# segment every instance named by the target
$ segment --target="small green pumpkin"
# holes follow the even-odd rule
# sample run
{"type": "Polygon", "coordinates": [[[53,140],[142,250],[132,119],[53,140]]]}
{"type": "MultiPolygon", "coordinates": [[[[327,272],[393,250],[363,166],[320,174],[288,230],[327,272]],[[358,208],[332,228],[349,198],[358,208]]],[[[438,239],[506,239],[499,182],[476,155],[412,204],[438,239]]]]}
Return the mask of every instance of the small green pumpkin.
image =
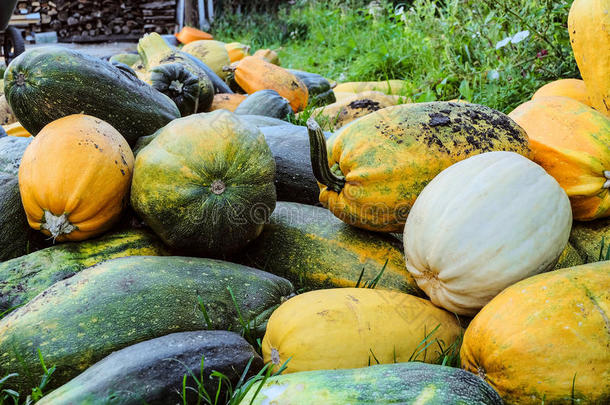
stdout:
{"type": "Polygon", "coordinates": [[[287,99],[281,96],[274,90],[268,89],[257,91],[250,95],[243,101],[239,104],[234,113],[241,115],[259,115],[281,119],[285,119],[290,115],[294,114],[290,104],[287,99]]]}
{"type": "Polygon", "coordinates": [[[201,255],[221,256],[239,250],[261,233],[264,224],[275,207],[276,194],[274,184],[275,162],[263,135],[258,129],[241,121],[237,115],[225,110],[219,110],[209,113],[202,113],[175,120],[160,130],[149,144],[140,150],[136,160],[132,185],[131,202],[134,209],[165,243],[174,248],[201,255]]]}
{"type": "Polygon", "coordinates": [[[153,87],[173,100],[180,111],[182,117],[192,114],[197,113],[200,89],[198,77],[193,74],[181,64],[177,63],[172,63],[155,66],[150,71],[150,80],[153,87]]]}

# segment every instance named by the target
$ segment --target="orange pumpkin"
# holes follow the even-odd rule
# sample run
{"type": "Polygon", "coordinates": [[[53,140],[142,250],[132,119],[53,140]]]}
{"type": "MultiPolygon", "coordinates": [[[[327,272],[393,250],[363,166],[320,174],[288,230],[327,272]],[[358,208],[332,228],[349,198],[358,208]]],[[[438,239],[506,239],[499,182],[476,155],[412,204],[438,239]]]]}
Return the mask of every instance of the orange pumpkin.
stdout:
{"type": "Polygon", "coordinates": [[[279,56],[275,51],[268,49],[259,49],[252,55],[255,57],[261,58],[267,61],[268,62],[279,66],[280,65],[279,56]]]}
{"type": "Polygon", "coordinates": [[[540,165],[556,179],[569,196],[575,220],[590,220],[610,216],[610,120],[601,113],[582,103],[567,97],[542,97],[522,104],[508,115],[527,132],[533,154],[533,160],[540,165]]]}
{"type": "Polygon", "coordinates": [[[531,98],[533,100],[543,97],[558,96],[571,98],[587,105],[591,106],[588,100],[587,91],[585,83],[583,80],[575,79],[561,79],[546,84],[537,90],[531,98]]]}
{"type": "Polygon", "coordinates": [[[234,112],[237,107],[247,96],[242,94],[236,94],[220,93],[214,95],[213,101],[209,111],[224,109],[234,112]]]}
{"type": "Polygon", "coordinates": [[[130,186],[134,162],[132,151],[126,141],[117,130],[104,121],[87,115],[75,114],[51,122],[42,129],[30,144],[24,153],[19,171],[19,187],[22,201],[30,226],[59,241],[69,240],[74,241],[87,239],[106,231],[118,219],[125,204],[130,186]]]}
{"type": "Polygon", "coordinates": [[[192,27],[186,27],[186,26],[181,29],[181,31],[175,34],[175,35],[179,42],[186,44],[199,40],[212,40],[213,36],[208,33],[192,27]]]}
{"type": "Polygon", "coordinates": [[[274,90],[283,97],[287,99],[295,113],[301,111],[306,107],[308,100],[308,90],[304,83],[294,75],[285,69],[268,62],[262,58],[254,56],[248,56],[238,62],[234,72],[234,78],[237,83],[246,93],[251,94],[257,91],[268,89],[274,90]]]}
{"type": "Polygon", "coordinates": [[[228,52],[231,63],[236,62],[240,60],[249,55],[250,46],[235,42],[225,44],[225,48],[228,52]]]}

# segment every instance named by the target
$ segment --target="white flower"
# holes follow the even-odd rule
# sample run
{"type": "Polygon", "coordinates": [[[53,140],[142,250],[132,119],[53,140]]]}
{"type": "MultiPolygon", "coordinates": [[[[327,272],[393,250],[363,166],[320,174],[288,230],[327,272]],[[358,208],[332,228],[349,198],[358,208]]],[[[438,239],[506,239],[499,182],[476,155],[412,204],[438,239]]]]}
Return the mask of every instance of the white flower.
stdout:
{"type": "Polygon", "coordinates": [[[497,80],[499,79],[500,75],[498,71],[494,69],[494,70],[489,71],[487,75],[488,80],[492,81],[497,80]]]}
{"type": "Polygon", "coordinates": [[[497,43],[496,42],[495,48],[496,50],[501,48],[507,45],[511,41],[512,37],[508,36],[510,37],[505,38],[497,43]]]}
{"type": "Polygon", "coordinates": [[[521,31],[515,34],[512,38],[510,42],[514,44],[518,43],[522,41],[528,37],[530,33],[528,30],[524,30],[526,31],[521,31]]]}

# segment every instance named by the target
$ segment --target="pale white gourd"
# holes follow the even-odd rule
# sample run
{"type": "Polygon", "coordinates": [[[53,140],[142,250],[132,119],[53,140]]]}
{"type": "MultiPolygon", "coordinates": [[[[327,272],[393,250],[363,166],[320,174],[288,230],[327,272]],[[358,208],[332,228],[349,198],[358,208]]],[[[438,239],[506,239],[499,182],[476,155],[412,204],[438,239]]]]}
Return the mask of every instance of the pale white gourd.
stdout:
{"type": "Polygon", "coordinates": [[[490,152],[468,158],[445,169],[429,183],[418,197],[410,212],[405,225],[404,240],[407,270],[414,276],[419,287],[426,292],[434,304],[461,315],[473,315],[503,289],[522,279],[551,269],[567,244],[572,224],[572,215],[568,197],[553,177],[547,174],[543,168],[524,157],[512,152],[490,152]]]}

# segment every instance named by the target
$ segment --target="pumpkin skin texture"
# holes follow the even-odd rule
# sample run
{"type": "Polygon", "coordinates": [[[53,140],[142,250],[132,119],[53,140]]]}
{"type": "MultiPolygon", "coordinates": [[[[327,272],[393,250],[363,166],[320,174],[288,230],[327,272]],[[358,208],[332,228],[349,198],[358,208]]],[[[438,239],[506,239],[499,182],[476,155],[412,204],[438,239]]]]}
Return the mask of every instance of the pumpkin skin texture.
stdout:
{"type": "Polygon", "coordinates": [[[585,222],[574,222],[570,236],[570,242],[587,263],[600,261],[610,256],[610,218],[606,218],[598,220],[585,222]]]}
{"type": "MultiPolygon", "coordinates": [[[[340,288],[335,289],[311,291],[292,298],[281,305],[270,317],[262,344],[264,362],[271,362],[276,370],[290,358],[285,373],[327,369],[339,369],[363,367],[378,362],[384,364],[406,362],[418,349],[418,345],[438,326],[437,330],[428,339],[437,340],[444,350],[456,342],[461,334],[461,328],[456,316],[433,305],[429,301],[400,292],[362,288],[340,288]]],[[[434,344],[435,348],[418,354],[415,360],[432,363],[439,359],[438,345],[434,344]]]]}
{"type": "Polygon", "coordinates": [[[227,51],[223,42],[212,40],[200,40],[198,41],[194,41],[189,43],[182,48],[182,51],[196,57],[202,61],[214,71],[220,78],[225,79],[228,73],[229,72],[223,70],[223,67],[228,66],[231,62],[227,51]]]}
{"type": "Polygon", "coordinates": [[[158,131],[154,139],[137,153],[131,199],[132,206],[144,221],[171,247],[198,254],[220,256],[240,249],[260,234],[264,223],[275,207],[276,196],[274,184],[275,162],[263,135],[260,131],[245,124],[234,114],[225,110],[218,110],[213,112],[197,114],[174,121],[158,131]]]}
{"type": "Polygon", "coordinates": [[[391,106],[367,115],[345,126],[325,143],[310,127],[310,139],[312,143],[312,166],[320,187],[319,201],[339,218],[352,225],[369,230],[387,232],[402,232],[409,209],[425,185],[444,169],[454,163],[470,156],[489,151],[500,150],[514,151],[525,156],[530,155],[527,137],[524,131],[504,114],[481,105],[443,102],[391,106]]]}
{"type": "Polygon", "coordinates": [[[152,87],[171,98],[179,109],[182,116],[186,116],[197,112],[198,106],[200,89],[198,77],[193,74],[180,63],[170,63],[159,65],[152,68],[150,72],[150,80],[152,87]]]}
{"type": "Polygon", "coordinates": [[[572,4],[568,17],[568,27],[571,44],[578,67],[586,86],[590,105],[606,116],[610,116],[610,3],[606,0],[575,0],[572,4]]]}
{"type": "Polygon", "coordinates": [[[503,289],[524,278],[553,269],[568,240],[572,222],[572,216],[568,198],[557,182],[539,166],[524,157],[512,152],[490,152],[468,158],[445,169],[427,185],[417,199],[407,219],[404,232],[404,243],[407,268],[423,291],[427,293],[433,303],[457,314],[472,316],[503,289]]]}
{"type": "Polygon", "coordinates": [[[261,405],[278,404],[287,405],[310,404],[340,405],[344,404],[357,405],[419,404],[424,405],[503,405],[502,401],[498,394],[486,383],[472,374],[457,368],[414,362],[396,364],[374,365],[364,368],[340,370],[321,370],[283,375],[269,378],[257,394],[252,390],[242,399],[241,405],[261,405]]]}
{"type": "Polygon", "coordinates": [[[583,80],[575,79],[561,79],[546,84],[537,90],[534,94],[531,99],[534,100],[544,97],[567,97],[575,100],[590,106],[587,93],[586,86],[583,80]]]}
{"type": "Polygon", "coordinates": [[[255,57],[263,59],[268,62],[278,66],[280,65],[279,55],[274,51],[269,49],[259,49],[252,55],[255,57]]]}
{"type": "Polygon", "coordinates": [[[533,153],[533,160],[540,165],[559,182],[570,198],[574,219],[585,221],[610,216],[610,119],[588,106],[566,97],[545,97],[522,104],[508,115],[528,132],[533,153]]]}
{"type": "Polygon", "coordinates": [[[19,185],[22,201],[30,227],[38,230],[58,241],[77,241],[87,239],[100,234],[109,229],[119,217],[127,201],[134,161],[133,154],[126,141],[111,125],[97,118],[80,114],[75,114],[57,120],[49,124],[42,129],[25,151],[19,170],[19,185]]]}
{"type": "Polygon", "coordinates": [[[408,87],[408,82],[401,80],[388,80],[386,81],[354,82],[347,82],[338,84],[332,89],[336,92],[347,92],[358,93],[368,91],[379,91],[388,94],[400,95],[404,89],[408,87]]]}
{"type": "Polygon", "coordinates": [[[522,281],[506,289],[489,303],[472,321],[465,333],[460,355],[463,368],[480,376],[493,386],[507,403],[524,404],[561,404],[572,403],[607,404],[610,400],[610,353],[608,349],[610,328],[608,317],[610,310],[610,260],[561,270],[535,276],[522,281]]]}
{"type": "Polygon", "coordinates": [[[238,62],[234,72],[234,77],[236,82],[246,93],[251,94],[257,91],[268,89],[274,90],[281,96],[288,100],[294,112],[302,111],[306,106],[308,102],[308,92],[307,88],[301,80],[287,70],[255,56],[248,56],[238,62]]]}
{"type": "Polygon", "coordinates": [[[234,112],[241,102],[246,99],[246,95],[240,94],[234,94],[220,93],[215,95],[209,111],[213,111],[221,109],[225,109],[234,112]]]}

